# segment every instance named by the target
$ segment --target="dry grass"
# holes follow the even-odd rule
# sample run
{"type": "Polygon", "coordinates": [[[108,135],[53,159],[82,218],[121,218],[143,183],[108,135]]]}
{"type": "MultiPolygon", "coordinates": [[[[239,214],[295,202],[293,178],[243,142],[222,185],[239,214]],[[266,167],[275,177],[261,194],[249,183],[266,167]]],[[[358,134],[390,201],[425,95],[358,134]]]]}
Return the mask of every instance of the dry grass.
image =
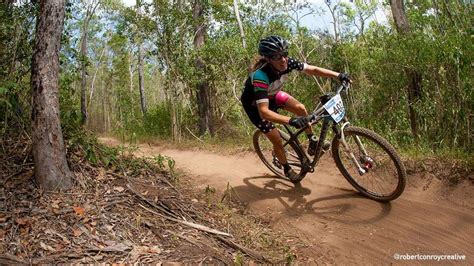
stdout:
{"type": "Polygon", "coordinates": [[[196,191],[192,181],[184,176],[172,177],[152,161],[124,156],[110,166],[91,165],[80,149],[68,151],[68,161],[75,175],[76,188],[67,192],[46,192],[38,189],[34,181],[33,166],[30,154],[31,145],[26,137],[5,138],[1,142],[2,151],[0,159],[1,182],[0,193],[0,236],[3,240],[0,245],[0,263],[16,263],[154,263],[172,261],[197,264],[202,263],[247,263],[251,261],[264,262],[283,262],[287,260],[289,248],[283,244],[288,236],[283,236],[273,231],[256,217],[249,215],[245,207],[229,196],[223,197],[214,191],[196,191]],[[231,234],[231,238],[220,233],[231,234]]]}

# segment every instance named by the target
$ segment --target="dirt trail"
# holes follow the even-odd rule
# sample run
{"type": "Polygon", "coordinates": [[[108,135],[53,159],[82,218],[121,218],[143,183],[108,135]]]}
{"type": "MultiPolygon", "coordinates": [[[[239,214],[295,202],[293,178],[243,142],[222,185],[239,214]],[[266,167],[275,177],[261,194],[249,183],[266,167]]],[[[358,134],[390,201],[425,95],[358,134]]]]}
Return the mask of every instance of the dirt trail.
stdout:
{"type": "MultiPolygon", "coordinates": [[[[389,204],[382,204],[359,196],[339,173],[331,158],[327,155],[318,167],[316,173],[308,174],[298,187],[284,180],[269,176],[269,172],[254,153],[241,153],[237,155],[225,156],[203,151],[196,151],[168,149],[142,144],[136,154],[140,156],[153,156],[160,154],[172,157],[176,162],[176,167],[188,173],[202,187],[210,186],[223,191],[230,184],[241,202],[247,203],[250,211],[269,221],[273,227],[299,236],[302,242],[294,245],[299,254],[315,262],[332,263],[381,264],[410,262],[434,264],[433,260],[402,261],[393,259],[395,254],[428,255],[466,255],[465,260],[443,260],[442,264],[451,263],[474,264],[474,202],[472,184],[461,184],[454,188],[446,188],[436,179],[423,179],[417,182],[409,181],[406,191],[400,198],[389,204]]],[[[116,140],[102,138],[103,142],[113,145],[119,144],[116,140]]],[[[411,177],[413,181],[421,177],[411,177]]]]}

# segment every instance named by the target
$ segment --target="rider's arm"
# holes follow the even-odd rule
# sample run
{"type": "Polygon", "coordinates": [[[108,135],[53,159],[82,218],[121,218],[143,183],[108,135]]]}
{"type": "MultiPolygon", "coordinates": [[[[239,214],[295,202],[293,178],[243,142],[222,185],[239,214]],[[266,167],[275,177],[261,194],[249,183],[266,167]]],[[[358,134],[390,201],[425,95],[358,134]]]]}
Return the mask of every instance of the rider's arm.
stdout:
{"type": "Polygon", "coordinates": [[[269,109],[269,103],[267,102],[260,102],[262,103],[258,103],[257,107],[260,115],[263,119],[273,122],[281,124],[288,124],[290,119],[291,118],[277,113],[269,109]]]}
{"type": "Polygon", "coordinates": [[[339,73],[328,69],[317,67],[312,65],[306,64],[303,70],[303,73],[310,75],[324,77],[337,78],[339,74],[339,73]]]}

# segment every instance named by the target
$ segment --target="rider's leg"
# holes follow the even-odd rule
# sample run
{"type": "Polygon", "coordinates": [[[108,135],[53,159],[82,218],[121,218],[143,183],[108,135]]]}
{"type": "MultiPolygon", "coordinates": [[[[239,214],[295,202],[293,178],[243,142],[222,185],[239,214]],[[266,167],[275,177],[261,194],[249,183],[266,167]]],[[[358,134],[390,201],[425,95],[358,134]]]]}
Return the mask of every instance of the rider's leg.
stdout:
{"type": "Polygon", "coordinates": [[[273,145],[273,149],[277,158],[282,165],[287,164],[287,159],[284,151],[282,138],[281,138],[280,134],[276,128],[273,128],[272,130],[267,133],[265,133],[266,137],[271,141],[273,145]]]}
{"type": "Polygon", "coordinates": [[[280,134],[276,128],[273,128],[272,130],[267,133],[265,133],[266,137],[272,142],[275,155],[281,164],[283,165],[285,176],[291,180],[295,180],[298,176],[296,172],[292,170],[289,164],[288,164],[286,156],[283,145],[283,141],[280,135],[280,134]]]}
{"type": "MultiPolygon", "coordinates": [[[[295,97],[290,96],[287,100],[285,104],[282,108],[299,116],[304,116],[308,115],[308,113],[304,105],[294,98],[295,97]]],[[[313,135],[313,132],[311,127],[309,127],[305,129],[305,131],[308,136],[313,135]]]]}
{"type": "MultiPolygon", "coordinates": [[[[308,113],[304,105],[294,98],[290,96],[283,107],[282,108],[299,116],[303,116],[308,115],[308,113]]],[[[308,154],[310,155],[314,155],[317,144],[317,140],[318,138],[313,136],[313,134],[312,127],[307,127],[305,130],[307,136],[309,141],[308,154]]],[[[330,144],[328,141],[324,141],[323,146],[323,150],[328,150],[330,146],[330,144]]]]}

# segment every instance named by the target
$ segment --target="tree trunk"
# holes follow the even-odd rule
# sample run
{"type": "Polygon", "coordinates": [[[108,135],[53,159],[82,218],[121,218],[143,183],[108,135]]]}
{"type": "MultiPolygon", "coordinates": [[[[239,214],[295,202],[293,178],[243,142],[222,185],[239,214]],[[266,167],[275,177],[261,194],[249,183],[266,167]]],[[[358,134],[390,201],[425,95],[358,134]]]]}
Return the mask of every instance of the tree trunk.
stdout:
{"type": "Polygon", "coordinates": [[[331,8],[331,4],[330,1],[325,1],[325,3],[327,6],[330,12],[333,19],[333,26],[335,38],[335,42],[337,42],[339,41],[338,24],[338,20],[336,15],[338,4],[335,4],[334,8],[331,8]]]}
{"type": "MultiPolygon", "coordinates": [[[[143,33],[139,30],[138,34],[140,37],[138,41],[138,62],[139,82],[139,86],[141,105],[141,109],[143,114],[146,114],[147,110],[146,98],[145,98],[144,77],[144,69],[143,54],[142,39],[141,37],[143,33]]],[[[137,10],[137,14],[141,16],[141,7],[140,0],[136,1],[137,10]]]]}
{"type": "MultiPolygon", "coordinates": [[[[422,95],[422,74],[418,71],[414,69],[410,69],[406,68],[405,71],[409,84],[407,87],[407,96],[410,122],[412,134],[417,142],[419,141],[419,136],[418,115],[415,109],[415,105],[422,95]]],[[[406,35],[410,33],[410,26],[406,14],[403,0],[390,0],[390,4],[393,16],[397,31],[401,35],[406,35]]]]}
{"type": "MultiPolygon", "coordinates": [[[[197,102],[199,114],[200,121],[199,122],[199,134],[202,135],[207,131],[214,137],[214,132],[212,114],[213,114],[212,109],[210,87],[208,83],[205,79],[200,79],[202,80],[198,81],[196,86],[197,92],[197,102]]],[[[203,0],[196,0],[194,4],[193,16],[195,25],[195,30],[194,47],[198,50],[203,46],[205,41],[207,25],[202,21],[204,16],[204,5],[203,0]]],[[[199,56],[198,56],[195,63],[199,73],[204,73],[206,66],[204,60],[199,56]]]]}
{"type": "MultiPolygon", "coordinates": [[[[173,141],[175,141],[179,142],[180,140],[180,135],[181,135],[179,126],[178,121],[179,121],[177,109],[176,105],[178,101],[176,93],[176,90],[164,90],[164,94],[165,100],[168,105],[170,109],[171,127],[171,136],[173,141]]],[[[165,79],[165,87],[168,88],[171,86],[171,80],[176,80],[176,78],[172,77],[165,79]]],[[[173,83],[173,86],[177,85],[173,83]]]]}
{"type": "Polygon", "coordinates": [[[82,30],[81,45],[81,102],[80,100],[81,108],[81,114],[82,118],[81,121],[83,125],[87,122],[88,115],[87,112],[86,93],[87,71],[88,56],[87,55],[87,47],[88,29],[89,23],[99,3],[94,1],[87,8],[87,9],[82,30]]]}
{"type": "Polygon", "coordinates": [[[420,72],[412,69],[408,69],[405,71],[408,78],[409,83],[407,87],[408,101],[409,114],[410,122],[412,133],[416,141],[419,141],[419,136],[418,115],[415,109],[415,106],[418,100],[420,100],[422,95],[422,76],[420,72]]]}
{"type": "Polygon", "coordinates": [[[100,54],[94,75],[92,79],[90,93],[90,95],[87,107],[89,106],[92,101],[93,96],[95,88],[95,83],[97,76],[99,69],[100,71],[101,60],[107,47],[105,46],[104,46],[100,54]]]}
{"type": "Polygon", "coordinates": [[[147,110],[146,98],[145,97],[144,77],[144,72],[143,53],[143,49],[141,44],[139,44],[138,50],[139,76],[139,85],[141,104],[141,109],[143,114],[146,114],[147,110]]]}
{"type": "Polygon", "coordinates": [[[59,114],[58,83],[59,58],[60,44],[64,21],[65,0],[48,1],[46,0],[41,0],[38,16],[35,44],[35,50],[32,59],[31,82],[33,98],[32,115],[32,139],[33,145],[32,150],[35,169],[35,177],[39,185],[46,190],[66,190],[72,187],[72,174],[68,166],[66,159],[66,155],[60,123],[59,114]]]}
{"type": "Polygon", "coordinates": [[[360,23],[361,23],[359,35],[363,36],[364,35],[365,25],[365,20],[369,17],[365,18],[364,18],[362,14],[359,13],[360,23]]]}
{"type": "Polygon", "coordinates": [[[132,47],[130,47],[129,56],[129,80],[129,90],[131,94],[133,91],[133,67],[132,62],[133,64],[133,58],[132,47]]]}
{"type": "Polygon", "coordinates": [[[81,114],[82,118],[81,121],[83,125],[86,123],[88,115],[87,112],[86,94],[87,64],[87,39],[88,33],[87,35],[88,25],[88,19],[87,16],[84,22],[83,31],[81,39],[81,98],[80,102],[81,108],[81,114]]]}
{"type": "Polygon", "coordinates": [[[11,78],[16,71],[17,60],[16,58],[17,56],[18,46],[20,31],[19,27],[21,26],[20,24],[16,22],[16,18],[14,15],[12,18],[13,22],[12,20],[13,25],[15,25],[15,30],[13,34],[14,34],[12,38],[13,38],[12,54],[11,59],[10,67],[8,75],[9,78],[11,78]]]}
{"type": "Polygon", "coordinates": [[[240,17],[238,4],[238,0],[234,0],[233,2],[234,6],[234,10],[236,17],[239,28],[241,38],[242,42],[243,48],[246,49],[246,44],[245,35],[242,23],[240,17]]]}
{"type": "Polygon", "coordinates": [[[404,34],[409,32],[410,30],[408,19],[407,19],[403,0],[390,0],[390,4],[396,28],[399,34],[404,34]]]}

